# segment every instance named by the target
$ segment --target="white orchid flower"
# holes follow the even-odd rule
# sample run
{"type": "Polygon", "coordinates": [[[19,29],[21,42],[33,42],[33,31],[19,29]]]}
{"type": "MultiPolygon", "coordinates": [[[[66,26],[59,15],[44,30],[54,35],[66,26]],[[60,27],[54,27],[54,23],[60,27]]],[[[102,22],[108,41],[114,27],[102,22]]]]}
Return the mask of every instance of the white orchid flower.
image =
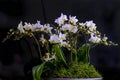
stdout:
{"type": "Polygon", "coordinates": [[[56,58],[55,54],[56,53],[52,54],[51,59],[55,59],[56,58]]]}
{"type": "Polygon", "coordinates": [[[63,48],[64,47],[68,45],[69,44],[65,41],[61,41],[60,44],[63,48]]]}
{"type": "Polygon", "coordinates": [[[75,26],[70,24],[66,24],[62,26],[61,30],[63,31],[67,31],[68,30],[70,32],[76,33],[78,30],[77,26],[75,26]]]}
{"type": "Polygon", "coordinates": [[[39,30],[43,31],[41,30],[43,27],[44,26],[40,24],[40,20],[39,22],[38,20],[36,24],[32,24],[32,25],[36,32],[37,31],[41,31],[39,30]]]}
{"type": "Polygon", "coordinates": [[[24,33],[25,32],[21,21],[18,25],[17,29],[21,32],[19,33],[24,33]]]}
{"type": "Polygon", "coordinates": [[[62,34],[60,31],[59,35],[59,39],[62,40],[66,40],[66,34],[62,34]]]}
{"type": "Polygon", "coordinates": [[[68,30],[70,33],[74,27],[74,26],[70,24],[66,24],[62,26],[61,30],[66,31],[68,30]]]}
{"type": "Polygon", "coordinates": [[[64,24],[61,29],[61,30],[65,31],[69,30],[69,27],[73,25],[69,24],[64,24]]]}
{"type": "Polygon", "coordinates": [[[89,40],[90,42],[95,43],[100,43],[101,39],[101,38],[93,34],[91,34],[91,36],[89,40]]]}
{"type": "Polygon", "coordinates": [[[42,33],[40,40],[39,41],[43,44],[44,44],[48,41],[44,38],[44,35],[42,33]]]}
{"type": "Polygon", "coordinates": [[[27,23],[25,21],[24,29],[27,30],[31,30],[33,33],[35,30],[35,28],[31,25],[33,24],[27,23]]]}
{"type": "Polygon", "coordinates": [[[95,23],[92,22],[94,21],[86,21],[85,24],[89,29],[91,31],[97,30],[95,29],[97,28],[95,23]]]}
{"type": "Polygon", "coordinates": [[[59,36],[55,34],[52,34],[50,37],[49,42],[52,43],[59,43],[60,41],[59,36]]]}
{"type": "Polygon", "coordinates": [[[78,23],[78,18],[77,20],[76,16],[69,16],[69,20],[72,24],[76,25],[77,21],[78,23]]]}
{"type": "Polygon", "coordinates": [[[103,37],[102,39],[103,41],[107,41],[108,37],[103,37]]]}
{"type": "Polygon", "coordinates": [[[53,55],[50,57],[50,53],[46,53],[46,57],[44,59],[46,62],[51,60],[55,59],[55,54],[51,54],[53,55]]]}
{"type": "Polygon", "coordinates": [[[73,26],[75,27],[72,29],[71,28],[71,32],[76,33],[78,30],[77,26],[73,26]]]}
{"type": "Polygon", "coordinates": [[[54,28],[49,26],[51,25],[50,24],[46,24],[41,28],[43,28],[45,32],[50,33],[52,32],[50,31],[54,28]]]}
{"type": "Polygon", "coordinates": [[[56,23],[60,26],[64,24],[64,22],[68,20],[66,14],[65,16],[62,12],[61,15],[59,18],[55,19],[55,23],[56,23]]]}
{"type": "Polygon", "coordinates": [[[50,53],[46,53],[45,56],[44,60],[47,61],[51,60],[50,55],[50,53]]]}

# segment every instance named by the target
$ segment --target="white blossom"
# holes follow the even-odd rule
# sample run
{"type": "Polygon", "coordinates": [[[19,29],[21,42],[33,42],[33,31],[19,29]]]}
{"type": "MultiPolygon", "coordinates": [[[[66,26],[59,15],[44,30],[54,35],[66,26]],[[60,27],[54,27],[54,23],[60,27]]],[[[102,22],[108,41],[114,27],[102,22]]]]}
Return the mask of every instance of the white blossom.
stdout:
{"type": "Polygon", "coordinates": [[[43,44],[47,43],[46,42],[46,39],[45,39],[43,34],[42,33],[40,40],[39,41],[43,44]]]}
{"type": "Polygon", "coordinates": [[[60,31],[59,35],[59,39],[62,40],[66,40],[66,34],[62,34],[60,31]]]}
{"type": "Polygon", "coordinates": [[[50,53],[46,53],[46,57],[44,59],[46,62],[51,60],[55,59],[55,54],[51,54],[53,55],[50,57],[50,53]]]}
{"type": "Polygon", "coordinates": [[[44,58],[44,59],[46,62],[51,60],[51,58],[47,57],[48,58],[44,58]]]}
{"type": "Polygon", "coordinates": [[[65,41],[61,41],[60,44],[63,48],[64,47],[68,45],[69,44],[65,41]]]}
{"type": "Polygon", "coordinates": [[[101,40],[102,39],[94,34],[91,34],[91,36],[89,40],[90,42],[95,43],[100,43],[101,40]]]}
{"type": "Polygon", "coordinates": [[[71,29],[72,25],[70,24],[64,24],[61,29],[61,30],[65,31],[69,30],[69,26],[71,29]]]}
{"type": "Polygon", "coordinates": [[[52,34],[50,37],[49,42],[52,43],[59,43],[60,41],[59,36],[55,34],[52,34]]]}
{"type": "Polygon", "coordinates": [[[65,16],[62,12],[61,15],[61,16],[56,19],[55,18],[55,23],[56,23],[60,26],[64,24],[64,22],[68,20],[66,14],[65,16]]]}
{"type": "Polygon", "coordinates": [[[67,31],[71,32],[76,33],[78,30],[77,26],[75,26],[70,24],[66,24],[62,26],[61,30],[66,31],[67,31]]]}
{"type": "Polygon", "coordinates": [[[78,30],[77,26],[73,26],[75,27],[72,29],[71,28],[71,32],[76,33],[78,30]]]}
{"type": "Polygon", "coordinates": [[[69,20],[72,24],[76,25],[76,22],[78,22],[78,19],[76,19],[76,16],[69,16],[69,20]]]}
{"type": "Polygon", "coordinates": [[[41,30],[42,32],[43,27],[44,26],[40,24],[40,20],[39,22],[38,20],[36,24],[32,24],[32,25],[35,30],[36,31],[40,31],[41,30]]]}
{"type": "Polygon", "coordinates": [[[27,23],[25,21],[24,29],[27,30],[31,30],[33,33],[35,30],[35,28],[31,25],[33,24],[27,23]]]}
{"type": "Polygon", "coordinates": [[[85,24],[89,29],[91,31],[97,30],[96,29],[96,24],[92,22],[94,21],[86,21],[85,24]]]}
{"type": "Polygon", "coordinates": [[[85,26],[85,23],[79,23],[80,26],[85,26]]]}
{"type": "Polygon", "coordinates": [[[56,53],[52,54],[51,59],[55,59],[56,58],[55,54],[56,53]]]}
{"type": "Polygon", "coordinates": [[[103,41],[107,41],[108,37],[103,37],[102,39],[103,41]]]}
{"type": "Polygon", "coordinates": [[[22,22],[20,22],[17,28],[20,32],[20,33],[24,33],[25,32],[23,27],[22,22]]]}
{"type": "Polygon", "coordinates": [[[42,30],[47,33],[51,33],[51,31],[53,28],[54,27],[50,27],[50,24],[46,24],[42,27],[43,29],[42,30]]]}

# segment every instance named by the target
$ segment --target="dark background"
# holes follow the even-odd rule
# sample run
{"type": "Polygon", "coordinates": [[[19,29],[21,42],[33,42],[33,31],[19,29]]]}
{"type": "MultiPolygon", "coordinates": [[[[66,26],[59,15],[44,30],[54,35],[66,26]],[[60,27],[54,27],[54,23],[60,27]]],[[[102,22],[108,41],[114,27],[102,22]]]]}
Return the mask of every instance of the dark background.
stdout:
{"type": "MultiPolygon", "coordinates": [[[[20,21],[34,23],[38,20],[40,20],[42,24],[43,23],[47,22],[49,23],[53,23],[55,18],[57,18],[62,13],[69,15],[77,16],[77,17],[81,23],[86,21],[93,20],[97,25],[98,30],[107,35],[110,41],[111,40],[119,44],[120,38],[120,0],[43,0],[43,5],[41,1],[42,0],[0,0],[0,42],[6,35],[7,31],[11,28],[16,28],[20,21]]],[[[31,62],[31,52],[28,51],[30,47],[29,48],[25,40],[19,41],[14,41],[10,40],[5,43],[0,43],[0,78],[3,80],[28,80],[27,74],[30,72],[24,73],[29,68],[27,67],[26,69],[26,63],[28,67],[29,64],[29,67],[32,66],[31,62]]],[[[102,73],[103,77],[104,80],[120,80],[119,76],[120,74],[120,46],[114,47],[109,47],[97,46],[91,53],[91,64],[95,65],[96,68],[102,73]]],[[[35,51],[36,50],[32,48],[32,55],[35,51]]]]}

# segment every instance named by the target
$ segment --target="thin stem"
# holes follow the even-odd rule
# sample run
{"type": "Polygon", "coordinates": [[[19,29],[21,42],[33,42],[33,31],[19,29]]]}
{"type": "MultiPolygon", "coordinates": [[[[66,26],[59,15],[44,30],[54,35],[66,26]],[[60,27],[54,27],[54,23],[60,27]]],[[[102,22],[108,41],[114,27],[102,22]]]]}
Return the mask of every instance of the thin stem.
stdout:
{"type": "Polygon", "coordinates": [[[85,62],[89,64],[90,62],[90,57],[89,53],[90,49],[90,46],[86,46],[90,44],[87,43],[87,36],[85,34],[85,41],[86,45],[85,43],[86,47],[86,50],[85,48],[86,52],[86,58],[85,62]],[[88,47],[88,48],[87,49],[87,47],[88,47]]]}
{"type": "Polygon", "coordinates": [[[2,43],[3,43],[9,39],[12,35],[14,35],[15,32],[10,33],[12,34],[5,36],[7,37],[3,39],[2,43]]]}
{"type": "Polygon", "coordinates": [[[73,57],[72,59],[73,55],[71,51],[70,56],[71,54],[71,64],[73,61],[73,57]]]}
{"type": "Polygon", "coordinates": [[[78,62],[77,53],[75,55],[75,62],[77,63],[78,62]]]}
{"type": "Polygon", "coordinates": [[[50,47],[48,42],[47,41],[46,48],[50,54],[50,47]]]}
{"type": "MultiPolygon", "coordinates": [[[[89,55],[89,52],[90,52],[90,46],[88,47],[88,50],[86,45],[86,61],[88,64],[90,64],[90,55],[89,55]]],[[[87,44],[86,44],[87,45],[87,44]]]]}
{"type": "Polygon", "coordinates": [[[39,55],[41,59],[42,57],[42,56],[39,43],[36,37],[35,37],[33,33],[31,33],[38,47],[39,55]]]}
{"type": "MultiPolygon", "coordinates": [[[[76,49],[77,50],[77,35],[75,38],[75,51],[76,49]]],[[[75,55],[75,60],[77,63],[78,58],[77,60],[77,51],[76,51],[75,55]]]]}

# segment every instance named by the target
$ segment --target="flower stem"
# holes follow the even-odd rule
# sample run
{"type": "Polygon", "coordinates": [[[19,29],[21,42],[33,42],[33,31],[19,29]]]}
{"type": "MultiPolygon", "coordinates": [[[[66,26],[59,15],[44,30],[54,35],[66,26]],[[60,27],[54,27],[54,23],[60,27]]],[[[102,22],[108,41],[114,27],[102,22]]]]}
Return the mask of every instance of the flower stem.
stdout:
{"type": "Polygon", "coordinates": [[[73,60],[73,56],[72,52],[70,53],[71,57],[71,61],[70,61],[72,64],[73,60]]]}
{"type": "Polygon", "coordinates": [[[3,39],[2,43],[3,43],[9,39],[9,38],[15,34],[15,32],[10,33],[12,34],[5,36],[7,37],[3,39]]]}
{"type": "MultiPolygon", "coordinates": [[[[76,50],[77,50],[77,36],[76,35],[74,42],[75,40],[75,46],[74,44],[75,49],[76,50]]],[[[75,50],[75,61],[77,64],[78,59],[77,58],[77,51],[76,52],[75,50]]]]}
{"type": "MultiPolygon", "coordinates": [[[[90,45],[87,50],[87,46],[86,47],[86,63],[90,64],[90,53],[89,55],[90,49],[90,45]]],[[[87,45],[89,44],[85,44],[87,45]]]]}
{"type": "Polygon", "coordinates": [[[36,37],[35,37],[33,33],[31,33],[38,47],[39,55],[41,59],[42,57],[42,56],[39,43],[36,37]]]}

